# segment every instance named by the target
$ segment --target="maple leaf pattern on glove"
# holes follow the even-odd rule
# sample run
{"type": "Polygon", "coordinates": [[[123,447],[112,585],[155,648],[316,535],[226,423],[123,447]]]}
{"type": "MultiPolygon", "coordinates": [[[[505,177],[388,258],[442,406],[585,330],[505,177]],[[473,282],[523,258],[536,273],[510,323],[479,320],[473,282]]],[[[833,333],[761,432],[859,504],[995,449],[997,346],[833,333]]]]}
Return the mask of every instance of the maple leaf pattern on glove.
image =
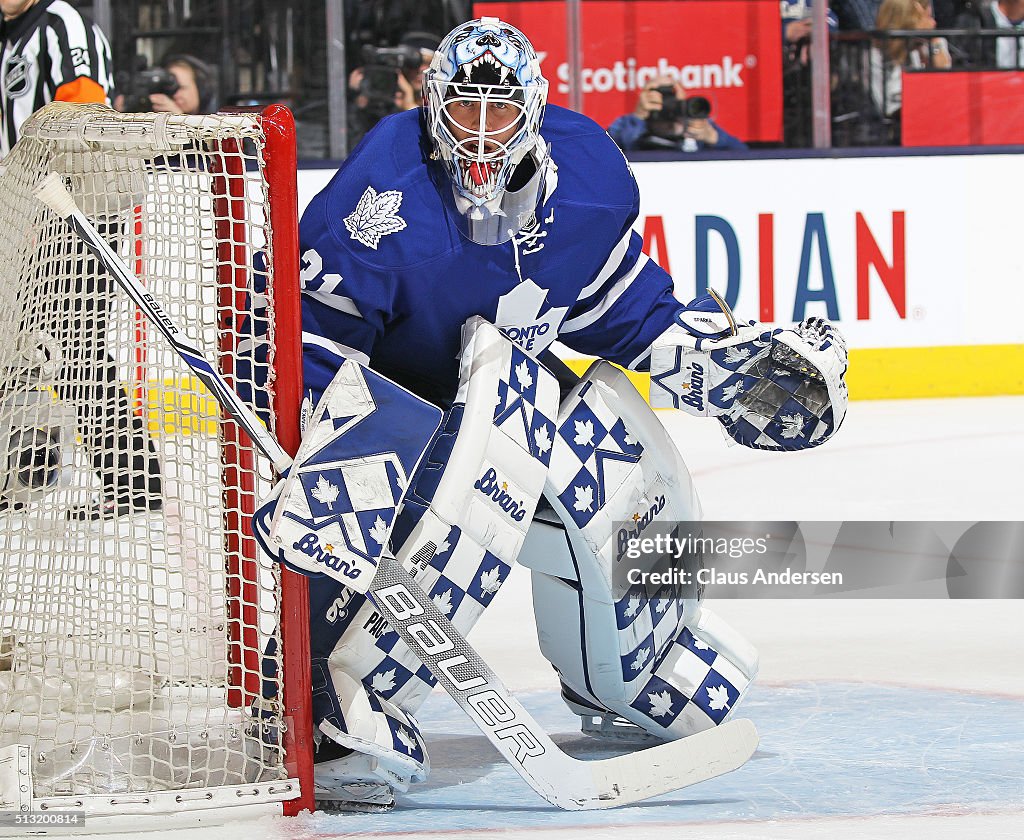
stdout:
{"type": "Polygon", "coordinates": [[[651,650],[645,647],[639,650],[635,659],[630,666],[631,670],[638,671],[643,668],[650,656],[651,650]]]}
{"type": "Polygon", "coordinates": [[[574,421],[575,435],[574,441],[577,445],[586,446],[591,444],[594,436],[594,428],[592,420],[574,421]]]}
{"type": "Polygon", "coordinates": [[[379,545],[383,547],[387,538],[388,529],[386,524],[382,518],[378,515],[373,526],[369,532],[369,536],[379,545]]]}
{"type": "Polygon", "coordinates": [[[530,388],[533,383],[533,379],[526,362],[524,359],[515,369],[516,378],[523,390],[530,388]]]}
{"type": "Polygon", "coordinates": [[[481,574],[480,582],[482,591],[491,594],[497,592],[501,585],[500,572],[499,568],[495,567],[490,570],[481,574]]]}
{"type": "Polygon", "coordinates": [[[411,753],[416,747],[416,743],[414,739],[404,727],[399,727],[396,734],[397,740],[400,742],[407,752],[411,753]]]}
{"type": "Polygon", "coordinates": [[[574,509],[579,512],[591,512],[593,509],[593,499],[594,501],[593,487],[589,486],[583,487],[574,487],[575,497],[574,509]]]}
{"type": "Polygon", "coordinates": [[[546,425],[544,425],[537,429],[534,434],[535,443],[539,453],[543,454],[551,448],[551,438],[546,425]]]}

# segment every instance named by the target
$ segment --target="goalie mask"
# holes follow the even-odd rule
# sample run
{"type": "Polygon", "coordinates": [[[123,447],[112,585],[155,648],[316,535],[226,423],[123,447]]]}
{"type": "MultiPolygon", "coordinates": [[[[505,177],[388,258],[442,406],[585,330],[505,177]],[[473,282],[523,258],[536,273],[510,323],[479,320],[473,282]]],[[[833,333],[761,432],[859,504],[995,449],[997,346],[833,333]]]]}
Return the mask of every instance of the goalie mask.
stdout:
{"type": "Polygon", "coordinates": [[[542,77],[536,52],[521,31],[494,18],[483,18],[458,26],[441,43],[424,78],[424,97],[428,130],[433,146],[432,157],[442,162],[452,191],[443,186],[441,191],[462,233],[478,244],[489,245],[505,243],[529,221],[534,214],[550,161],[548,150],[539,133],[547,95],[547,81],[542,77]]]}

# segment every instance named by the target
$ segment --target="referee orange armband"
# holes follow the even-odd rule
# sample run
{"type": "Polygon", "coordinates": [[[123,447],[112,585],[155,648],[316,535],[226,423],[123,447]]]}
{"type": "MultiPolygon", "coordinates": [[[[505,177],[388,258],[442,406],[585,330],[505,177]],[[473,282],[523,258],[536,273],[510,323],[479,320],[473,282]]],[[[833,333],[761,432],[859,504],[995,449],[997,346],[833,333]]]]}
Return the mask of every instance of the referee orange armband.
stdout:
{"type": "Polygon", "coordinates": [[[91,78],[82,76],[57,88],[54,97],[55,101],[83,103],[106,103],[107,95],[103,87],[91,78]]]}

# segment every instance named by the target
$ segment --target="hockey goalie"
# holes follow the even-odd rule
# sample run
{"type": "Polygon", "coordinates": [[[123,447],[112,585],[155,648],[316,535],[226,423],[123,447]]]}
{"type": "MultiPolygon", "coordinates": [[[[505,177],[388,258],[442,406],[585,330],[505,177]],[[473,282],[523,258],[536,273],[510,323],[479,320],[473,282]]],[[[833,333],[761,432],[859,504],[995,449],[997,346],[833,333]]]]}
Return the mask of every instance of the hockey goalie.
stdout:
{"type": "Polygon", "coordinates": [[[523,33],[494,18],[462,24],[444,38],[424,79],[424,107],[381,121],[308,208],[301,223],[304,363],[304,438],[291,471],[256,516],[256,531],[266,550],[310,576],[316,799],[356,810],[380,810],[429,772],[428,750],[415,716],[435,681],[357,584],[381,551],[392,551],[456,628],[466,634],[497,595],[515,562],[530,568],[540,645],[560,681],[562,697],[594,736],[681,740],[721,726],[758,673],[755,647],[702,605],[699,591],[673,590],[625,598],[611,585],[617,550],[612,523],[638,517],[666,522],[700,519],[699,502],[682,457],[650,407],[617,366],[651,372],[650,403],[717,419],[729,437],[748,447],[784,451],[818,446],[837,432],[846,411],[846,346],[831,325],[813,319],[786,330],[739,322],[712,293],[683,306],[673,295],[673,279],[640,251],[637,186],[623,157],[605,132],[587,117],[545,103],[548,88],[535,51],[523,33]],[[599,358],[581,379],[559,366],[548,349],[556,338],[574,351],[599,358]]]}

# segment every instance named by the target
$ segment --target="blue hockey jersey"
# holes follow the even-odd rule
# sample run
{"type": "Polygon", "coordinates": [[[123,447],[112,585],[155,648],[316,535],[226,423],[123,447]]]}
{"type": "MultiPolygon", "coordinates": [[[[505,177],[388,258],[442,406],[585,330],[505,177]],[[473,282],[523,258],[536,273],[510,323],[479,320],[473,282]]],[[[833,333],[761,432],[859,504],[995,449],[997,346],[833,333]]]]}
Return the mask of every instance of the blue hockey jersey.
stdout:
{"type": "Polygon", "coordinates": [[[572,349],[635,368],[646,366],[652,341],[672,324],[680,305],[673,296],[671,277],[641,252],[641,237],[630,229],[638,214],[638,190],[624,157],[602,128],[587,117],[549,105],[541,130],[555,165],[533,225],[503,245],[480,246],[462,237],[449,217],[439,190],[451,188],[431,173],[419,111],[410,111],[381,120],[304,212],[300,228],[302,262],[304,383],[315,404],[345,357],[357,359],[436,404],[449,405],[457,388],[461,326],[472,315],[480,315],[504,329],[523,348],[537,354],[557,338],[572,349]]]}

